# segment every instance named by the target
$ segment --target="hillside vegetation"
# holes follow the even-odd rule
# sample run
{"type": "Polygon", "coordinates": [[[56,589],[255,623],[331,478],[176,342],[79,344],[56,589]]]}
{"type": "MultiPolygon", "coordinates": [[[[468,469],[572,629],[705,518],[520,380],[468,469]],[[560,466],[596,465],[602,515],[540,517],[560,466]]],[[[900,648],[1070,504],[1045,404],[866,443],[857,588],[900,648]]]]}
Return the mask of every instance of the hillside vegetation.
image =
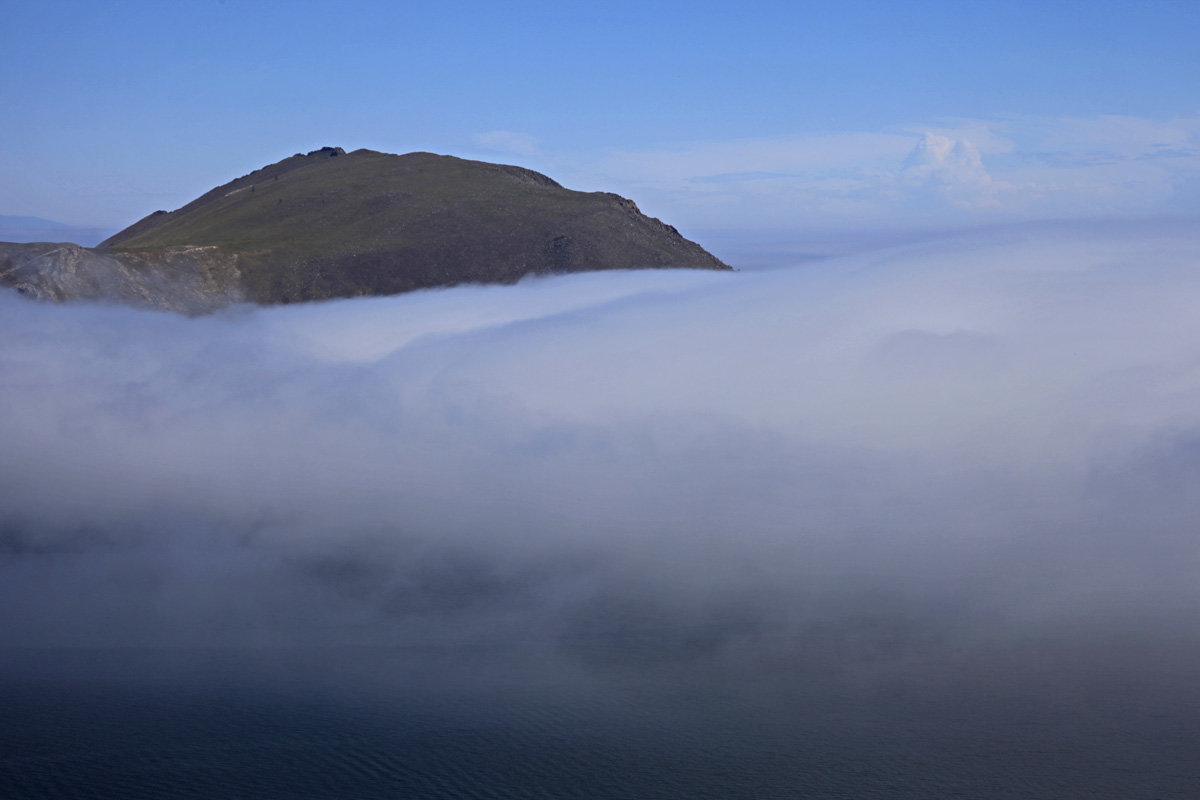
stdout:
{"type": "Polygon", "coordinates": [[[266,304],[369,294],[391,294],[423,287],[472,282],[513,282],[525,274],[654,267],[730,268],[698,245],[685,239],[672,227],[640,213],[633,202],[610,193],[571,191],[533,170],[424,153],[393,155],[366,150],[350,152],[329,147],[283,160],[220,186],[174,212],[157,211],[100,244],[107,254],[149,254],[181,247],[213,247],[234,256],[246,298],[266,304]]]}

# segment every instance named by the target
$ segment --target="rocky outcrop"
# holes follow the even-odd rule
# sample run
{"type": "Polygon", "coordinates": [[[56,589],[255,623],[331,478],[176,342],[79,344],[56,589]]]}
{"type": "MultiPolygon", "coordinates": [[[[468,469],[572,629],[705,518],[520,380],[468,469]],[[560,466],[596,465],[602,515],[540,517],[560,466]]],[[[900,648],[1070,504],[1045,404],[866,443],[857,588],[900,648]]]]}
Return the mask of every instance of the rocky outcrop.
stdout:
{"type": "Polygon", "coordinates": [[[155,253],[106,253],[68,243],[0,244],[0,284],[31,298],[50,301],[101,301],[194,314],[202,314],[244,299],[236,256],[210,247],[190,247],[172,248],[155,253]]]}

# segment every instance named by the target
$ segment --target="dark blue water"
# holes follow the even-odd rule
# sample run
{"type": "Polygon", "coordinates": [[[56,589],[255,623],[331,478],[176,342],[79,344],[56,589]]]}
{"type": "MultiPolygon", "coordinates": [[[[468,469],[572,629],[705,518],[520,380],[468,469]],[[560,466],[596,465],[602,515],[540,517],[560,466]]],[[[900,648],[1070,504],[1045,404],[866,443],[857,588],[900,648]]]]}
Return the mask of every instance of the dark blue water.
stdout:
{"type": "Polygon", "coordinates": [[[981,669],[872,684],[809,680],[785,686],[776,677],[759,675],[765,685],[724,692],[719,676],[697,677],[672,668],[628,672],[596,680],[522,683],[520,670],[471,683],[440,681],[435,660],[390,651],[326,654],[180,650],[31,650],[6,653],[0,704],[0,798],[677,798],[1200,798],[1200,722],[1195,695],[1160,686],[1163,677],[1091,671],[1038,690],[981,669]],[[338,669],[356,686],[337,685],[338,669]],[[429,667],[431,674],[413,673],[414,663],[429,667]]]}

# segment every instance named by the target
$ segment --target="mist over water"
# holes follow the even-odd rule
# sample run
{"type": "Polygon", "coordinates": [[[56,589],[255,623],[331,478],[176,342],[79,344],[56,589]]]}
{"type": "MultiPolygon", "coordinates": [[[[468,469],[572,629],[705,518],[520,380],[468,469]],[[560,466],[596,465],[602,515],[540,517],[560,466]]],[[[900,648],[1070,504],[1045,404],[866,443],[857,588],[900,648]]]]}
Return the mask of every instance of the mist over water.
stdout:
{"type": "MultiPolygon", "coordinates": [[[[228,699],[249,744],[286,732],[332,766],[378,748],[380,797],[423,762],[432,776],[421,796],[530,796],[535,786],[553,796],[1192,797],[1200,781],[1192,756],[1200,742],[1200,544],[1200,230],[1193,222],[1016,226],[757,272],[594,273],[293,307],[239,308],[200,319],[113,307],[40,305],[0,293],[0,636],[8,686],[12,708],[33,708],[7,734],[0,786],[34,788],[37,758],[65,757],[49,732],[109,714],[140,735],[189,705],[199,687],[228,699]],[[90,714],[45,711],[35,687],[100,686],[90,714]],[[303,697],[288,725],[243,698],[303,697]],[[150,728],[103,705],[133,692],[150,728]],[[434,746],[447,731],[472,731],[474,745],[434,746]],[[615,777],[643,758],[645,780],[615,777]]],[[[306,783],[305,796],[373,796],[346,774],[325,788],[306,783]]],[[[284,783],[258,786],[262,796],[289,796],[284,783]]]]}

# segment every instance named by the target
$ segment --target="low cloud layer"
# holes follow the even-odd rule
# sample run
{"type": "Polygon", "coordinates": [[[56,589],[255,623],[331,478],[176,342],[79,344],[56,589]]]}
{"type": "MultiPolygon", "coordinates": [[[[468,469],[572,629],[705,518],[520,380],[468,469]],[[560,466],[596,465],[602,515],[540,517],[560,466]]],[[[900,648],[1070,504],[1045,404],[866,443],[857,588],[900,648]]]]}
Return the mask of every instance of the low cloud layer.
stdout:
{"type": "Polygon", "coordinates": [[[112,307],[43,305],[0,294],[0,642],[6,645],[404,646],[494,650],[544,676],[691,674],[736,691],[993,673],[1007,681],[1058,681],[1068,674],[1147,682],[1185,664],[1198,647],[1195,520],[1200,517],[1200,238],[1192,225],[1132,223],[1009,228],[761,273],[627,272],[540,278],[509,287],[469,287],[189,318],[112,307]]]}
{"type": "Polygon", "coordinates": [[[1200,119],[1195,114],[1159,119],[1127,116],[1057,117],[1006,115],[980,119],[923,120],[874,130],[807,132],[777,138],[669,143],[651,150],[616,150],[590,158],[556,158],[550,147],[527,155],[569,187],[607,189],[632,196],[649,213],[666,218],[686,232],[745,230],[802,232],[811,237],[836,229],[860,232],[867,228],[906,230],[1038,220],[1085,219],[1100,216],[1195,214],[1200,210],[1200,119]]]}

